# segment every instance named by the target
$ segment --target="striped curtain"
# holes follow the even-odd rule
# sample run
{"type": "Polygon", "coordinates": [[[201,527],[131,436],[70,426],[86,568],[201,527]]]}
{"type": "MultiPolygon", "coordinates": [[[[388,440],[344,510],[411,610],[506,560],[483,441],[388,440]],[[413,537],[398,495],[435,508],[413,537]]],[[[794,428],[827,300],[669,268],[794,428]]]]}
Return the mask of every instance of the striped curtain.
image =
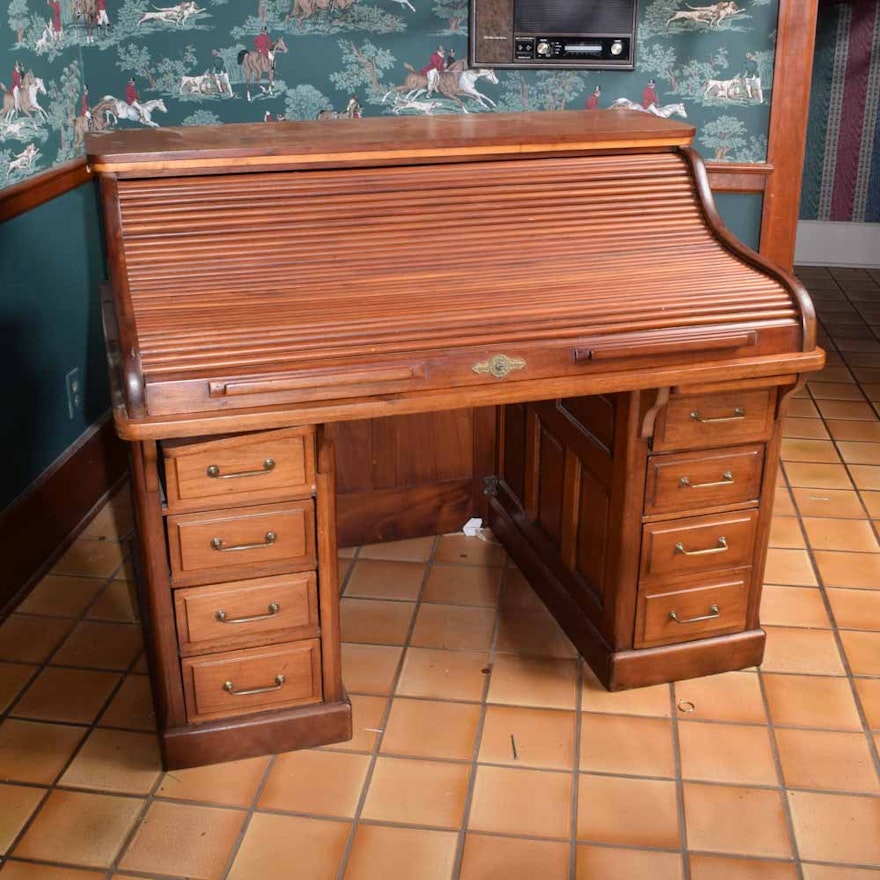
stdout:
{"type": "Polygon", "coordinates": [[[820,4],[807,139],[807,151],[801,199],[801,219],[827,221],[880,222],[880,44],[880,0],[820,0],[820,4]]]}

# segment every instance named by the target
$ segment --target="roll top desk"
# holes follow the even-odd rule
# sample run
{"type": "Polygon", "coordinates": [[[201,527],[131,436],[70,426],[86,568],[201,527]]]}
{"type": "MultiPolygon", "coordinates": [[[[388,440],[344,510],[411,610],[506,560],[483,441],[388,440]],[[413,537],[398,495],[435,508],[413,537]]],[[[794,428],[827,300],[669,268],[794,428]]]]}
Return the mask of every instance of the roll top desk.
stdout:
{"type": "Polygon", "coordinates": [[[100,178],[110,272],[104,304],[117,431],[130,445],[151,673],[166,766],[181,767],[339,741],[351,735],[340,657],[334,426],[353,420],[491,406],[493,464],[471,500],[604,684],[616,690],[759,664],[764,644],[758,611],[783,413],[801,375],[822,366],[810,301],[798,281],[737,242],[715,212],[691,127],[638,112],[610,111],[374,119],[116,132],[88,137],[89,165],[100,178]]]}

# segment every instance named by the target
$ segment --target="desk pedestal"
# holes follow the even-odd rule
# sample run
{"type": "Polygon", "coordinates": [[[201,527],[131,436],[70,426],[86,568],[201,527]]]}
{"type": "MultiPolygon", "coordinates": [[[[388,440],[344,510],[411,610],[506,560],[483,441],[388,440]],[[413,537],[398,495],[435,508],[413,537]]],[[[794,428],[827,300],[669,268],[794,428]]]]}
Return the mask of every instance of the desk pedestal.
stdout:
{"type": "MultiPolygon", "coordinates": [[[[492,529],[605,686],[617,690],[742,668],[760,663],[764,645],[758,610],[779,444],[780,389],[763,381],[719,390],[664,389],[506,405],[498,410],[497,475],[485,481],[492,529]]],[[[227,436],[134,444],[133,472],[154,688],[166,767],[184,767],[341,741],[351,736],[350,706],[342,686],[333,447],[322,427],[305,426],[227,436]]]]}

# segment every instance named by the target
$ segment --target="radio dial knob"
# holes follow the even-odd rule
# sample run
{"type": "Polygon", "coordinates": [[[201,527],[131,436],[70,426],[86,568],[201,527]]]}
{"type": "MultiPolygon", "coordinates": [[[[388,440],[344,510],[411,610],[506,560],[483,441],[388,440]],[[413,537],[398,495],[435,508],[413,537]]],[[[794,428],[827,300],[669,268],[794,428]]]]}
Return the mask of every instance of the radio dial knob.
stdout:
{"type": "Polygon", "coordinates": [[[623,51],[623,43],[619,40],[615,40],[611,45],[610,50],[611,54],[615,56],[621,55],[623,51]]]}
{"type": "Polygon", "coordinates": [[[544,40],[539,40],[537,44],[536,51],[539,56],[550,56],[550,45],[548,41],[544,40]]]}

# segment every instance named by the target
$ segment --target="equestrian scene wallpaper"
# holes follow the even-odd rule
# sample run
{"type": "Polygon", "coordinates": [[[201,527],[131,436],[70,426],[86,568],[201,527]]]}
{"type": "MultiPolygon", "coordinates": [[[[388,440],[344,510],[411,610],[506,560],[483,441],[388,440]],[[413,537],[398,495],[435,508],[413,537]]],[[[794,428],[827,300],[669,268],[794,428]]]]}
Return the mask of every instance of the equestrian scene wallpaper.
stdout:
{"type": "Polygon", "coordinates": [[[174,5],[165,0],[0,0],[6,6],[0,25],[0,186],[7,186],[83,154],[85,133],[128,128],[391,115],[605,109],[623,106],[661,115],[684,117],[697,126],[696,146],[706,159],[760,163],[766,157],[778,0],[640,0],[635,71],[503,70],[467,67],[468,0],[182,0],[174,5]]]}

